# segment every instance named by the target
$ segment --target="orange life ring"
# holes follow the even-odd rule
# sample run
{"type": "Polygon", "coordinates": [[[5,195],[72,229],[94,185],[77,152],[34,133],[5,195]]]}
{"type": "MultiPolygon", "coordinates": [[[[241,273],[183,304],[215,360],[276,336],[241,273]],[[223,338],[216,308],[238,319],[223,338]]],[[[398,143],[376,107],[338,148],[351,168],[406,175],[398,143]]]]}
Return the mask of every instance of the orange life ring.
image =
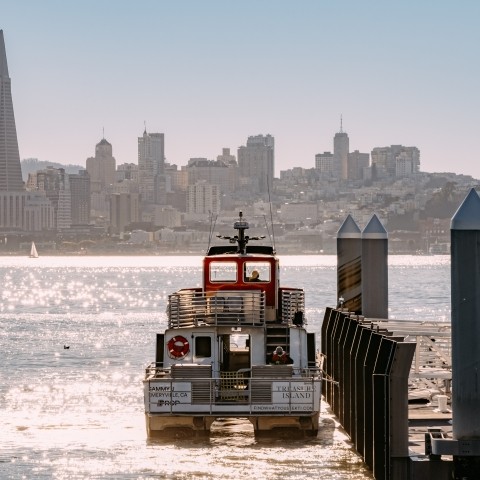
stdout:
{"type": "Polygon", "coordinates": [[[183,358],[189,351],[189,342],[185,337],[181,336],[175,336],[170,339],[167,344],[167,348],[171,358],[183,358]]]}

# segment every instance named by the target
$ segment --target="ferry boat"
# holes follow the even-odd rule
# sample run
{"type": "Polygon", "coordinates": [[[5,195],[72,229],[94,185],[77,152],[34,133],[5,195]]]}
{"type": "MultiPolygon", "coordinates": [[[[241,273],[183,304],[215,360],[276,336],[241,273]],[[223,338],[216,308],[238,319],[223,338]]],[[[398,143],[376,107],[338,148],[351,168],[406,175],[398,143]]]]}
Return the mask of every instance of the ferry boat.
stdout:
{"type": "Polygon", "coordinates": [[[321,398],[321,358],[316,348],[315,334],[306,331],[305,305],[303,289],[280,286],[279,261],[272,246],[252,245],[248,241],[261,239],[245,235],[249,225],[240,212],[238,221],[233,224],[237,234],[231,237],[219,237],[229,241],[227,245],[210,246],[203,262],[203,286],[199,288],[185,288],[169,295],[167,308],[168,326],[165,331],[156,335],[156,358],[146,369],[143,383],[147,435],[153,437],[185,434],[208,435],[215,419],[246,418],[253,424],[255,434],[297,431],[307,435],[317,435],[321,398]]]}

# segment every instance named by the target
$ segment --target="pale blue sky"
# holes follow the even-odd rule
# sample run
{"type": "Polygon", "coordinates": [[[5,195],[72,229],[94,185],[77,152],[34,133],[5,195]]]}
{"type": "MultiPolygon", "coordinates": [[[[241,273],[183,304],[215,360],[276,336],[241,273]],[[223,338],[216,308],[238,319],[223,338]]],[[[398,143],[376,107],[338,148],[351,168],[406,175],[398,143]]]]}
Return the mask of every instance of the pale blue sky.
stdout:
{"type": "Polygon", "coordinates": [[[315,153],[333,150],[333,136],[340,128],[340,114],[350,139],[350,151],[370,152],[374,147],[396,144],[420,148],[422,171],[452,171],[480,177],[480,158],[477,139],[480,122],[480,1],[453,1],[271,0],[177,0],[165,1],[81,0],[0,0],[0,29],[4,29],[21,158],[33,157],[64,163],[85,164],[105,130],[105,138],[112,143],[117,163],[137,162],[137,137],[143,133],[145,120],[148,131],[166,134],[166,157],[169,162],[184,166],[192,156],[214,159],[227,146],[235,153],[250,135],[271,133],[276,139],[276,173],[294,166],[313,167],[315,153]]]}

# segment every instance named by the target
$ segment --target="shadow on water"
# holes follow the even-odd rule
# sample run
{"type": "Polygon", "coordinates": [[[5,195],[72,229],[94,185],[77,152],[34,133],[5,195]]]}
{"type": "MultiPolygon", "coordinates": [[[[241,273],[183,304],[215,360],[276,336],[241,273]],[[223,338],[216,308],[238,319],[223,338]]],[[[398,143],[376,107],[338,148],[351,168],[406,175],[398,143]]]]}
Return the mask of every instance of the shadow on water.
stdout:
{"type": "Polygon", "coordinates": [[[336,428],[335,421],[331,418],[321,418],[319,424],[319,430],[317,435],[313,436],[308,435],[296,428],[275,428],[268,432],[261,432],[261,435],[255,435],[252,424],[246,419],[226,419],[222,418],[217,420],[212,424],[210,434],[192,432],[189,428],[170,430],[166,431],[159,437],[147,439],[147,446],[161,446],[178,444],[185,448],[206,447],[223,446],[252,446],[265,447],[272,446],[277,447],[280,443],[283,447],[294,448],[303,448],[307,445],[330,446],[334,444],[334,436],[336,428]]]}

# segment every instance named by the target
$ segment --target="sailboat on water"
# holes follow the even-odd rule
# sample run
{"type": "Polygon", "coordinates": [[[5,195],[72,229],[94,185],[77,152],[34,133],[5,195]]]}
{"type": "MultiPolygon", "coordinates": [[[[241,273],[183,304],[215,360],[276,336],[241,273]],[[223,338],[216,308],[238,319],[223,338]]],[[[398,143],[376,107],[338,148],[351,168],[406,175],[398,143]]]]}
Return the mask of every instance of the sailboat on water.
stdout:
{"type": "Polygon", "coordinates": [[[30,254],[29,257],[32,258],[38,258],[39,256],[34,242],[32,241],[30,254]]]}

